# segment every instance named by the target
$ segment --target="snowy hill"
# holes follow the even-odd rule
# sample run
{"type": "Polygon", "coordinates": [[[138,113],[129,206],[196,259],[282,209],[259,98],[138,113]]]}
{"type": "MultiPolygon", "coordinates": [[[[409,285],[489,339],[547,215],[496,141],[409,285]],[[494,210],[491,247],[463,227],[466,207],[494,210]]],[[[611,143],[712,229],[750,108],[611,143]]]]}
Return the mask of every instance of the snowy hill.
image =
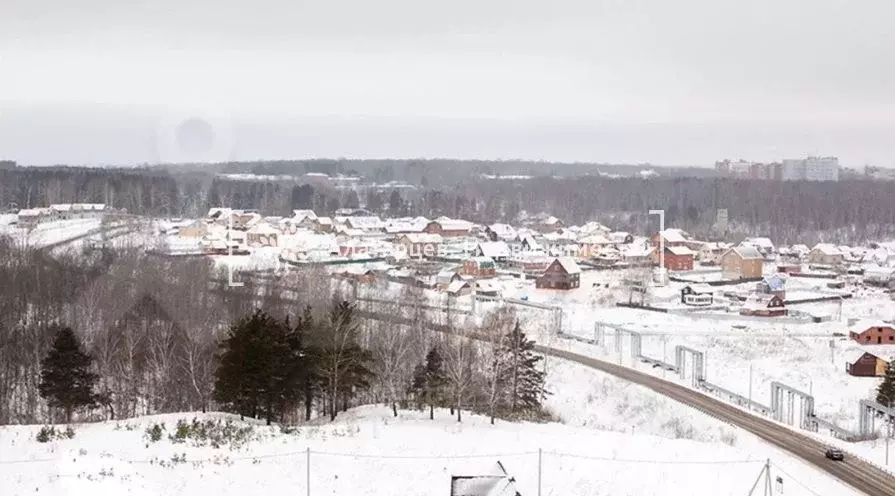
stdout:
{"type": "Polygon", "coordinates": [[[439,411],[434,422],[418,412],[402,412],[399,419],[392,418],[387,408],[363,407],[344,414],[335,423],[302,427],[292,434],[223,414],[154,416],[129,421],[77,426],[75,438],[41,444],[34,440],[39,426],[13,427],[0,430],[0,470],[5,494],[117,494],[162,495],[207,493],[218,495],[273,494],[305,494],[307,449],[311,450],[311,494],[446,495],[451,475],[487,474],[496,461],[502,461],[524,494],[536,494],[538,450],[542,450],[544,494],[581,495],[657,494],[668,484],[687,494],[728,494],[718,488],[730,488],[729,494],[743,494],[761,471],[763,460],[748,461],[748,455],[730,447],[641,435],[634,436],[552,424],[489,424],[486,418],[471,416],[460,425],[445,411],[439,411]],[[231,438],[243,440],[216,449],[190,436],[178,444],[167,437],[176,433],[177,418],[190,422],[195,419],[222,428],[230,421],[231,438]],[[160,441],[151,442],[147,431],[153,424],[165,425],[160,441]],[[8,464],[13,460],[33,460],[31,463],[8,464]]]}
{"type": "MultiPolygon", "coordinates": [[[[310,456],[310,494],[393,496],[397,494],[442,496],[448,494],[451,475],[489,474],[497,461],[502,462],[524,496],[537,494],[539,449],[541,450],[542,494],[570,496],[683,494],[694,495],[746,494],[763,467],[764,459],[730,446],[639,434],[633,435],[558,424],[517,424],[502,422],[490,426],[487,418],[470,415],[459,425],[447,411],[437,411],[434,422],[424,413],[403,410],[396,420],[386,407],[363,407],[346,412],[334,422],[299,427],[292,432],[223,414],[178,414],[76,426],[76,436],[39,444],[35,439],[40,426],[16,426],[0,428],[0,480],[5,494],[142,495],[214,494],[222,496],[306,494],[307,461],[310,456]],[[156,442],[151,439],[152,426],[158,425],[156,442]]],[[[826,485],[824,494],[853,494],[834,485],[826,485]]],[[[796,486],[787,488],[787,494],[812,494],[796,486]]],[[[808,480],[815,475],[802,474],[800,480],[808,480]]]]}

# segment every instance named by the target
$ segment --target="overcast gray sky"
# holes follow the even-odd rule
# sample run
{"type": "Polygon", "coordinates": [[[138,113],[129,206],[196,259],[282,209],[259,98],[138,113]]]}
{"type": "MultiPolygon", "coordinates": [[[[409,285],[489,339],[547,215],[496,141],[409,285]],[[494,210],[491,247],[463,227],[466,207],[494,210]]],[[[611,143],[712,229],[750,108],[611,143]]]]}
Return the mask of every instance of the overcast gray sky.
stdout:
{"type": "Polygon", "coordinates": [[[0,9],[0,155],[27,163],[130,163],[189,160],[173,137],[180,122],[195,116],[212,125],[217,141],[198,158],[211,160],[323,156],[372,157],[438,156],[707,165],[722,157],[770,160],[809,154],[838,155],[846,165],[895,165],[895,3],[890,0],[736,0],[457,0],[433,3],[423,0],[251,0],[154,0],[150,2],[111,0],[1,0],[0,9]]]}

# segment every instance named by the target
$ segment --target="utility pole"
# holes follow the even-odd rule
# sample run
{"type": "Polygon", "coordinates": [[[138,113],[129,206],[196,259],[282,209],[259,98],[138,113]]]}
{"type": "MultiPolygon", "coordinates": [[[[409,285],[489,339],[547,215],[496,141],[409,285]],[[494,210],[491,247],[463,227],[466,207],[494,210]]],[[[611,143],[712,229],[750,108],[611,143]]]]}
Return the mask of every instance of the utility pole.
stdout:
{"type": "Polygon", "coordinates": [[[310,449],[308,446],[306,449],[306,492],[307,496],[311,496],[311,488],[310,483],[311,477],[310,454],[310,449]]]}

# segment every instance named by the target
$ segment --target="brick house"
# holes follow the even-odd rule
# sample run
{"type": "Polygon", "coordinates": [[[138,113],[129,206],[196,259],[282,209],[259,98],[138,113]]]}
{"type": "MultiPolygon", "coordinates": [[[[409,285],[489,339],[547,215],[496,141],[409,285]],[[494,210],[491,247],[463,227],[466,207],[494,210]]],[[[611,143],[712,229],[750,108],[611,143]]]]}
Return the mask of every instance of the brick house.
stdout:
{"type": "Polygon", "coordinates": [[[895,328],[890,324],[886,323],[864,322],[859,322],[852,327],[849,333],[849,337],[856,342],[867,345],[880,344],[895,344],[895,328]]]}
{"type": "Polygon", "coordinates": [[[476,277],[492,277],[496,275],[496,266],[493,258],[477,256],[465,261],[463,265],[462,271],[464,275],[476,277]]]}
{"type": "Polygon", "coordinates": [[[572,258],[566,257],[558,257],[547,268],[541,276],[536,279],[536,288],[541,289],[557,289],[568,290],[580,287],[580,268],[572,258]]]}
{"type": "Polygon", "coordinates": [[[473,224],[467,221],[444,218],[440,218],[428,223],[423,230],[424,233],[435,234],[445,237],[450,237],[469,236],[472,229],[473,224]]]}
{"type": "Polygon", "coordinates": [[[720,264],[722,268],[722,276],[726,279],[748,279],[761,278],[763,271],[764,256],[755,247],[742,245],[727,250],[720,258],[720,264]]]}
{"type": "MultiPolygon", "coordinates": [[[[688,271],[693,269],[695,253],[685,246],[666,246],[664,254],[664,267],[670,271],[688,271]]],[[[653,264],[659,265],[659,257],[657,251],[653,253],[653,264]]]]}

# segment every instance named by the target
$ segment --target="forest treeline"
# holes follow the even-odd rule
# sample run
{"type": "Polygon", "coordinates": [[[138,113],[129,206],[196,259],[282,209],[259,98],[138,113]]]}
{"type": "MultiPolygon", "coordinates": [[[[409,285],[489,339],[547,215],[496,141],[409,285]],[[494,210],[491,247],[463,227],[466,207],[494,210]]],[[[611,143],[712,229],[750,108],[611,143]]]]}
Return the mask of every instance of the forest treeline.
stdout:
{"type": "MultiPolygon", "coordinates": [[[[477,222],[512,222],[520,212],[548,212],[574,225],[597,219],[613,228],[646,232],[656,220],[647,216],[648,209],[665,209],[667,225],[679,227],[702,235],[712,230],[719,209],[728,209],[731,231],[754,236],[768,236],[778,243],[830,241],[851,242],[874,241],[894,234],[895,202],[891,201],[895,188],[892,183],[857,180],[834,182],[780,182],[704,177],[613,178],[598,176],[563,178],[540,177],[529,179],[484,180],[471,173],[455,184],[427,181],[428,186],[411,189],[360,188],[349,190],[300,183],[294,180],[260,181],[226,179],[195,167],[179,169],[146,168],[142,169],[20,168],[0,171],[0,205],[24,208],[63,202],[102,202],[137,214],[192,217],[201,215],[213,206],[254,209],[269,215],[288,215],[291,210],[310,208],[321,214],[330,214],[339,208],[362,206],[385,215],[411,215],[460,217],[477,222]]],[[[413,172],[413,182],[420,184],[425,176],[413,172]]],[[[394,174],[379,173],[386,180],[394,174]]]]}
{"type": "Polygon", "coordinates": [[[390,405],[397,416],[399,408],[450,408],[460,421],[464,409],[502,418],[542,418],[544,367],[512,309],[487,314],[479,324],[447,314],[454,332],[434,333],[423,322],[433,318],[424,307],[426,296],[419,288],[407,287],[396,303],[377,306],[377,313],[403,317],[402,325],[366,317],[355,304],[344,299],[329,275],[318,269],[294,272],[282,278],[247,279],[241,288],[229,288],[226,273],[215,269],[208,259],[173,259],[149,256],[136,249],[50,256],[0,237],[0,365],[0,424],[115,419],[160,413],[221,410],[281,423],[321,416],[332,418],[351,406],[376,403],[390,405]],[[480,339],[470,340],[465,334],[474,333],[480,339]]]}

